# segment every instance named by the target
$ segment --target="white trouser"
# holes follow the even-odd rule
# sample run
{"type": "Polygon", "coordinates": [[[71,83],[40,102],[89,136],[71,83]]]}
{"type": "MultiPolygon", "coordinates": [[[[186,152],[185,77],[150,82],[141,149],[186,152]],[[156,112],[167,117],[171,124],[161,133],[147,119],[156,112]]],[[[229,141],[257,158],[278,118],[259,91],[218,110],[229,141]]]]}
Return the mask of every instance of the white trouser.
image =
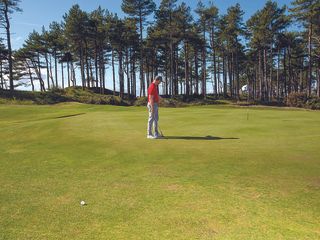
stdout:
{"type": "Polygon", "coordinates": [[[148,123],[147,134],[149,135],[153,135],[153,131],[152,130],[154,125],[154,130],[155,136],[158,136],[158,122],[159,118],[158,111],[158,104],[156,103],[154,103],[153,108],[153,113],[151,110],[151,106],[149,102],[147,106],[148,108],[149,115],[148,119],[148,123]]]}

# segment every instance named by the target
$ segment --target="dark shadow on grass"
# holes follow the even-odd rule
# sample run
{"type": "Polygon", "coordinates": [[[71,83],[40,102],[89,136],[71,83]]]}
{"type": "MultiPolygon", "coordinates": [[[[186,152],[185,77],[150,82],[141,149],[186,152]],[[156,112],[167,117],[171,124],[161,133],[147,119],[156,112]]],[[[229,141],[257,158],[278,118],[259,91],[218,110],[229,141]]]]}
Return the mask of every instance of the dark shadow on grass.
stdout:
{"type": "Polygon", "coordinates": [[[12,122],[14,123],[18,123],[18,124],[22,123],[33,122],[44,121],[49,120],[60,119],[73,117],[86,114],[87,113],[79,113],[77,114],[73,114],[60,116],[47,118],[43,118],[31,120],[22,121],[12,122]]]}
{"type": "Polygon", "coordinates": [[[66,118],[73,117],[81,115],[84,115],[86,113],[80,113],[76,114],[66,115],[56,117],[52,119],[57,119],[66,118]]]}
{"type": "Polygon", "coordinates": [[[162,139],[177,140],[236,140],[240,138],[226,138],[210,136],[201,137],[189,136],[166,136],[162,139]]]}

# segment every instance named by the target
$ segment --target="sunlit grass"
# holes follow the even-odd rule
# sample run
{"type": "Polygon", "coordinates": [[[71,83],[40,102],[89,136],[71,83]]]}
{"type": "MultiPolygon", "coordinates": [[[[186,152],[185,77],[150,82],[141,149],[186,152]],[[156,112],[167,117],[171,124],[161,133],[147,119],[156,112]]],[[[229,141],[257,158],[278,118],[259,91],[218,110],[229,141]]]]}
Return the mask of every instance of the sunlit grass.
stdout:
{"type": "Polygon", "coordinates": [[[169,139],[157,140],[146,140],[147,111],[142,107],[121,107],[86,105],[70,103],[51,106],[34,106],[0,105],[0,227],[0,239],[316,239],[320,238],[320,191],[320,112],[263,108],[242,108],[222,106],[194,107],[172,109],[163,107],[160,111],[160,127],[169,139]],[[79,204],[82,199],[88,203],[84,207],[79,204]]]}

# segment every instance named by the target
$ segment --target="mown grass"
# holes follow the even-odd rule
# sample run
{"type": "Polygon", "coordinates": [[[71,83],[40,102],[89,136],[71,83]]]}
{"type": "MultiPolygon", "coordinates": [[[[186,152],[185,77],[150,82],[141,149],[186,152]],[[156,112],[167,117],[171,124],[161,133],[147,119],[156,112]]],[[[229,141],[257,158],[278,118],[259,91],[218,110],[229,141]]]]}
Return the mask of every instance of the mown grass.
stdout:
{"type": "Polygon", "coordinates": [[[36,106],[0,105],[0,212],[0,239],[320,239],[320,191],[320,112],[271,108],[243,108],[223,106],[210,106],[179,108],[164,108],[160,110],[160,125],[164,133],[170,139],[158,140],[146,140],[146,109],[142,107],[126,107],[87,105],[71,103],[48,106],[36,106]],[[80,206],[80,200],[86,200],[87,206],[80,206]]]}

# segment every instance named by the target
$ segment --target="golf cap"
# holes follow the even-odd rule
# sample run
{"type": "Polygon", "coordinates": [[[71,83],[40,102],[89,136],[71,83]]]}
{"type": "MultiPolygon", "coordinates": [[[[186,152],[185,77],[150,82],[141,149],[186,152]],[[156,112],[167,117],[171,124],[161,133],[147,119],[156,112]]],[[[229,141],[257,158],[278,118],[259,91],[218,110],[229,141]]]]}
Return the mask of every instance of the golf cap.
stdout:
{"type": "Polygon", "coordinates": [[[155,77],[155,80],[162,82],[163,82],[162,78],[163,77],[159,75],[155,77]]]}

